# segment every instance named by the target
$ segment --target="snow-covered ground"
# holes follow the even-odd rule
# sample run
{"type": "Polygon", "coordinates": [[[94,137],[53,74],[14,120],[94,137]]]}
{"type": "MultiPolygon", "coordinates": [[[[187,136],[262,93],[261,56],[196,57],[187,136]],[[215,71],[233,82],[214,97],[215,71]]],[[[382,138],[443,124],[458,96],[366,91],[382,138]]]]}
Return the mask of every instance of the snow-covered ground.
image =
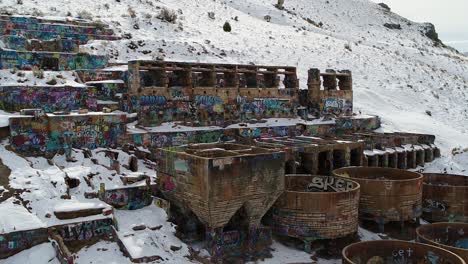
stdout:
{"type": "MultiPolygon", "coordinates": [[[[208,62],[250,63],[274,65],[289,65],[298,67],[301,88],[306,88],[308,67],[320,68],[349,69],[353,72],[355,113],[374,114],[382,117],[384,131],[401,131],[429,133],[437,136],[436,144],[441,148],[443,157],[428,165],[425,170],[434,172],[443,171],[466,174],[468,167],[468,58],[451,50],[434,46],[433,42],[423,34],[427,25],[415,23],[390,12],[367,0],[285,0],[285,11],[274,8],[275,0],[247,0],[239,1],[217,0],[193,0],[189,1],[171,0],[99,0],[51,0],[47,1],[25,0],[19,6],[16,0],[0,0],[0,9],[19,14],[43,13],[48,16],[66,16],[69,11],[74,16],[83,11],[89,12],[94,19],[110,24],[118,34],[132,37],[116,41],[94,41],[83,47],[83,51],[99,54],[109,54],[113,61],[123,62],[133,58],[152,59],[163,56],[166,60],[182,60],[208,62]],[[161,8],[173,10],[178,16],[176,23],[168,23],[158,18],[161,8]],[[384,28],[385,23],[400,24],[401,30],[384,28]],[[232,25],[232,32],[226,33],[222,28],[226,20],[232,25]],[[214,12],[215,18],[210,18],[207,12],[214,12]]],[[[110,170],[103,153],[93,152],[98,164],[86,159],[81,151],[76,151],[77,162],[67,162],[63,156],[54,157],[52,165],[42,158],[25,158],[9,152],[3,143],[0,147],[0,158],[12,171],[10,178],[10,187],[31,190],[20,195],[22,199],[30,201],[31,212],[47,224],[53,224],[58,219],[44,217],[53,207],[61,204],[60,196],[66,192],[65,175],[84,181],[84,177],[90,173],[98,173],[95,184],[103,180],[109,188],[123,186],[115,171],[110,170]]],[[[156,214],[153,220],[145,212],[158,209],[151,207],[131,212],[115,212],[116,217],[125,222],[132,217],[153,226],[156,221],[165,227],[168,244],[152,231],[131,231],[128,223],[121,232],[134,232],[136,252],[147,246],[147,242],[155,238],[161,254],[168,257],[173,264],[189,260],[183,258],[187,246],[172,256],[164,247],[172,243],[178,243],[162,212],[156,214]]],[[[80,250],[78,263],[131,263],[122,254],[115,243],[100,242],[96,245],[80,250]]],[[[21,253],[0,263],[54,263],[52,247],[47,243],[21,253]]],[[[310,255],[275,242],[273,257],[265,263],[310,262],[310,255]]],[[[92,188],[84,183],[70,192],[72,200],[78,202],[100,202],[96,200],[84,200],[84,193],[92,188]]],[[[1,72],[2,83],[12,83],[25,79],[35,82],[34,76],[9,76],[8,72],[1,72]]],[[[362,239],[380,239],[377,235],[360,229],[362,239]]],[[[154,177],[154,172],[140,163],[140,172],[154,177]]],[[[124,162],[129,157],[122,153],[118,157],[124,162]]],[[[132,175],[130,171],[122,168],[121,174],[132,175]]],[[[337,259],[318,263],[340,263],[337,259]]],[[[65,85],[75,79],[66,77],[65,85]]],[[[8,113],[1,112],[0,116],[8,117],[8,113]]]]}

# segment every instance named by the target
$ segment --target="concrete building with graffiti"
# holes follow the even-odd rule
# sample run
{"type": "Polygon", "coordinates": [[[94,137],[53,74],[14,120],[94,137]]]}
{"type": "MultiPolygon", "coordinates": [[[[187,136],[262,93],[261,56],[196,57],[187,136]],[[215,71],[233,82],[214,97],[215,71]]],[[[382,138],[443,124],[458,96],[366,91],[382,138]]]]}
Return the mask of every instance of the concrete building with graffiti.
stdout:
{"type": "Polygon", "coordinates": [[[97,110],[97,93],[95,88],[83,85],[79,86],[50,86],[46,85],[42,86],[37,85],[13,86],[6,86],[0,85],[0,108],[7,111],[18,112],[24,109],[40,108],[49,113],[60,111],[69,111],[82,109],[97,110]]]}
{"type": "Polygon", "coordinates": [[[124,135],[126,129],[125,127],[126,115],[122,114],[86,113],[73,113],[69,114],[44,114],[37,116],[26,115],[10,118],[11,142],[12,147],[17,151],[31,154],[48,155],[58,152],[69,151],[73,148],[85,148],[94,149],[100,147],[114,147],[119,145],[119,138],[124,135]]]}

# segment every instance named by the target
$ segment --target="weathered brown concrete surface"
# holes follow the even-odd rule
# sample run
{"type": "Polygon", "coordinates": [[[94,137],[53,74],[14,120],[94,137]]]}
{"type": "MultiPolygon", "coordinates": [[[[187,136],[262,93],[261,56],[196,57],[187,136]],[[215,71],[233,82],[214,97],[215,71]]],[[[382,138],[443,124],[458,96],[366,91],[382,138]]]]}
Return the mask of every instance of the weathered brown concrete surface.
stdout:
{"type": "Polygon", "coordinates": [[[162,191],[166,196],[179,204],[192,210],[204,224],[211,228],[223,227],[239,209],[244,208],[248,217],[248,222],[252,224],[259,224],[262,217],[284,190],[284,152],[228,143],[226,144],[203,144],[190,146],[186,148],[171,148],[157,150],[159,158],[158,175],[159,185],[162,191]]]}
{"type": "Polygon", "coordinates": [[[307,242],[318,239],[333,239],[346,236],[357,232],[358,226],[358,215],[359,195],[360,187],[358,183],[347,178],[328,176],[298,175],[286,175],[286,189],[274,205],[272,209],[272,218],[273,230],[276,234],[281,235],[299,238],[307,242]]]}
{"type": "Polygon", "coordinates": [[[372,264],[419,263],[444,264],[464,264],[465,262],[459,256],[444,249],[437,247],[418,243],[395,240],[381,240],[377,241],[371,241],[361,242],[350,245],[343,249],[342,254],[342,261],[346,264],[361,264],[365,263],[372,264]]]}
{"type": "Polygon", "coordinates": [[[335,176],[349,177],[360,184],[361,188],[361,192],[359,210],[361,219],[374,220],[382,224],[392,221],[406,221],[421,217],[422,186],[423,178],[419,173],[395,169],[383,168],[349,167],[332,171],[335,176]]]}
{"type": "Polygon", "coordinates": [[[363,142],[337,139],[323,139],[315,137],[300,136],[298,137],[291,137],[269,138],[255,140],[255,144],[260,147],[280,150],[286,152],[287,172],[293,174],[299,171],[314,175],[329,175],[335,169],[350,166],[362,166],[364,145],[363,142]]]}
{"type": "Polygon", "coordinates": [[[468,221],[468,176],[446,174],[424,173],[423,196],[423,218],[428,221],[435,222],[453,221],[458,222],[464,222],[468,221]]]}
{"type": "Polygon", "coordinates": [[[458,255],[459,256],[464,259],[465,262],[468,261],[468,224],[464,223],[436,223],[420,226],[416,231],[418,237],[418,241],[428,244],[443,248],[458,255]]]}

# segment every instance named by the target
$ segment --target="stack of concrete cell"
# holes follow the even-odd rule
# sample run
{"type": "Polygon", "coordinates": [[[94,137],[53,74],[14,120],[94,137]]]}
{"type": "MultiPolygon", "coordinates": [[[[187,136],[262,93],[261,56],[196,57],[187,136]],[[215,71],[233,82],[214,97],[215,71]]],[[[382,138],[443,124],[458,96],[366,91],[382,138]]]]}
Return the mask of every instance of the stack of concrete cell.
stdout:
{"type": "Polygon", "coordinates": [[[422,210],[422,190],[423,176],[419,173],[389,168],[348,167],[335,170],[332,172],[336,176],[348,177],[360,184],[361,188],[359,210],[360,218],[364,220],[372,220],[379,224],[381,231],[383,231],[385,223],[392,222],[396,222],[405,223],[403,222],[417,219],[421,216],[422,210]]]}
{"type": "Polygon", "coordinates": [[[104,67],[107,63],[107,58],[104,56],[97,56],[78,52],[79,45],[85,44],[90,40],[115,40],[119,38],[114,35],[113,31],[104,24],[75,19],[76,20],[63,19],[55,20],[25,16],[2,16],[0,19],[0,34],[8,49],[4,50],[0,49],[0,69],[18,68],[27,70],[37,68],[45,70],[61,70],[94,69],[104,67]]]}
{"type": "Polygon", "coordinates": [[[435,246],[443,248],[458,255],[459,256],[464,259],[465,262],[468,261],[468,224],[464,223],[446,223],[437,223],[425,225],[418,227],[416,231],[417,235],[418,241],[435,246]]]}
{"type": "Polygon", "coordinates": [[[355,133],[344,137],[356,140],[361,140],[365,142],[365,165],[369,167],[384,167],[406,169],[416,168],[418,166],[424,166],[426,162],[431,162],[436,158],[440,156],[440,150],[434,145],[435,137],[436,136],[424,134],[404,133],[355,133]]]}
{"type": "Polygon", "coordinates": [[[319,239],[334,239],[348,236],[357,232],[358,228],[358,211],[360,187],[358,183],[346,178],[327,176],[299,175],[286,175],[286,182],[285,191],[276,202],[271,210],[273,231],[279,235],[292,237],[300,239],[304,241],[306,251],[310,251],[310,242],[319,239]]]}
{"type": "Polygon", "coordinates": [[[353,100],[352,77],[351,72],[346,70],[342,71],[337,71],[329,69],[321,73],[319,69],[310,69],[308,73],[308,106],[310,111],[319,115],[350,116],[353,112],[353,100]]]}
{"type": "Polygon", "coordinates": [[[343,249],[342,254],[342,263],[346,264],[377,263],[381,264],[402,263],[420,263],[443,264],[465,264],[464,260],[455,254],[439,247],[418,243],[395,240],[380,240],[376,241],[369,241],[352,244],[343,249]]]}
{"type": "Polygon", "coordinates": [[[363,142],[337,139],[324,139],[313,137],[300,136],[298,137],[262,138],[255,140],[255,144],[260,147],[270,148],[284,150],[287,154],[287,173],[293,174],[300,171],[314,175],[330,175],[333,169],[350,166],[362,166],[363,151],[364,147],[363,142]]]}
{"type": "Polygon", "coordinates": [[[222,126],[246,120],[273,117],[295,117],[298,94],[298,84],[295,67],[218,64],[193,63],[158,61],[129,61],[129,93],[133,109],[142,115],[141,121],[145,125],[157,125],[163,122],[172,121],[184,121],[204,125],[215,125],[222,126]]]}
{"type": "Polygon", "coordinates": [[[259,221],[284,190],[284,171],[285,157],[283,152],[242,145],[225,143],[209,144],[190,145],[186,147],[161,149],[157,150],[158,163],[158,183],[159,189],[170,202],[187,212],[193,212],[204,225],[206,230],[209,251],[215,258],[224,256],[223,250],[229,248],[225,253],[233,251],[233,247],[241,248],[241,252],[261,252],[271,241],[271,230],[262,227],[259,221]],[[237,220],[233,223],[229,222],[234,216],[237,220]]]}
{"type": "Polygon", "coordinates": [[[424,173],[423,196],[423,218],[428,221],[433,222],[445,222],[449,221],[464,222],[468,222],[468,176],[459,175],[430,173],[424,173]]]}

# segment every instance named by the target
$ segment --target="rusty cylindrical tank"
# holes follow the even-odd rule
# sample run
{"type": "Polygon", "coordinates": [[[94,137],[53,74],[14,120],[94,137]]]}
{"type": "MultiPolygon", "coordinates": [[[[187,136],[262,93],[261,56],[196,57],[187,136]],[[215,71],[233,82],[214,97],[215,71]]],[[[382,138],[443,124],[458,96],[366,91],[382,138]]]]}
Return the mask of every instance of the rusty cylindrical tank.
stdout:
{"type": "Polygon", "coordinates": [[[468,177],[460,175],[441,174],[429,173],[424,173],[423,194],[423,218],[428,221],[435,222],[468,222],[468,177]]]}
{"type": "Polygon", "coordinates": [[[459,256],[464,259],[465,262],[468,261],[468,224],[464,223],[435,223],[418,227],[416,231],[418,240],[420,242],[433,245],[439,247],[443,248],[458,255],[459,256]]]}
{"type": "Polygon", "coordinates": [[[425,244],[395,240],[379,240],[377,241],[370,241],[354,243],[344,248],[342,252],[342,263],[349,264],[355,264],[370,263],[374,264],[415,263],[446,264],[464,264],[465,262],[460,257],[453,253],[441,248],[425,244]]]}
{"type": "Polygon", "coordinates": [[[360,187],[358,183],[347,178],[328,176],[296,175],[287,175],[285,178],[285,191],[280,197],[274,205],[272,209],[273,227],[273,231],[277,234],[301,239],[305,241],[312,241],[318,239],[332,239],[346,236],[357,232],[358,226],[358,208],[360,187]]]}
{"type": "Polygon", "coordinates": [[[360,218],[366,220],[374,220],[380,224],[395,221],[406,221],[420,217],[421,213],[422,193],[422,182],[424,177],[419,173],[396,169],[388,168],[352,167],[338,169],[333,171],[334,176],[340,176],[349,177],[360,184],[361,190],[359,209],[360,218]]]}

